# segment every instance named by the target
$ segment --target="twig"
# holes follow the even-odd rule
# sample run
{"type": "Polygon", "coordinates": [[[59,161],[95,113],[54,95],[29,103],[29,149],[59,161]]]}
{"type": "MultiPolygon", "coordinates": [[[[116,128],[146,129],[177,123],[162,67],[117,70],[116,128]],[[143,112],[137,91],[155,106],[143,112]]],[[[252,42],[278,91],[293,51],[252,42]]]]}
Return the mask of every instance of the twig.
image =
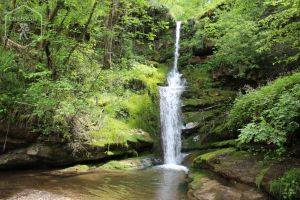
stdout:
{"type": "Polygon", "coordinates": [[[3,147],[2,152],[3,154],[5,151],[7,142],[9,130],[10,128],[10,122],[8,121],[6,135],[3,147]]]}

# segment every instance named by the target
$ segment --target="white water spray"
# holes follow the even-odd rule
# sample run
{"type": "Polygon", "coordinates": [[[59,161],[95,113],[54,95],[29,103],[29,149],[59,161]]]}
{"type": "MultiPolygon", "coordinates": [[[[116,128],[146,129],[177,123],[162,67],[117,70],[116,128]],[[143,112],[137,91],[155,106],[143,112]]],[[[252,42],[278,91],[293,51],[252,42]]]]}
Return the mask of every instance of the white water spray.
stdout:
{"type": "Polygon", "coordinates": [[[180,163],[182,159],[181,152],[181,134],[182,130],[181,109],[181,96],[184,90],[185,81],[182,76],[178,71],[178,64],[180,44],[180,38],[181,22],[176,22],[176,38],[174,58],[174,63],[173,67],[169,73],[167,78],[168,82],[168,86],[159,88],[160,94],[160,115],[161,121],[162,141],[164,161],[164,164],[171,165],[181,164],[180,163]]]}

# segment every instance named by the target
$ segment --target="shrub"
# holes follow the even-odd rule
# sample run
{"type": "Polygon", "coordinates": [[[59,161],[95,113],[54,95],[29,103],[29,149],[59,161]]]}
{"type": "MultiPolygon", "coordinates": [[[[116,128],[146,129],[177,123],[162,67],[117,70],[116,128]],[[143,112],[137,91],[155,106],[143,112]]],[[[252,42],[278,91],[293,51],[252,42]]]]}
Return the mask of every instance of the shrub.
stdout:
{"type": "Polygon", "coordinates": [[[299,188],[300,184],[299,182],[300,178],[300,168],[295,168],[284,173],[284,175],[280,178],[276,180],[271,182],[270,186],[270,190],[274,195],[278,195],[280,198],[285,199],[294,199],[298,197],[299,198],[300,192],[299,188]]]}
{"type": "Polygon", "coordinates": [[[295,73],[295,74],[282,78],[280,78],[272,83],[259,89],[251,91],[244,95],[237,98],[230,112],[227,126],[231,128],[231,131],[241,130],[238,141],[242,143],[259,143],[276,146],[277,150],[277,153],[281,154],[284,151],[285,145],[288,141],[289,136],[293,135],[299,127],[300,107],[300,73],[295,73]]]}

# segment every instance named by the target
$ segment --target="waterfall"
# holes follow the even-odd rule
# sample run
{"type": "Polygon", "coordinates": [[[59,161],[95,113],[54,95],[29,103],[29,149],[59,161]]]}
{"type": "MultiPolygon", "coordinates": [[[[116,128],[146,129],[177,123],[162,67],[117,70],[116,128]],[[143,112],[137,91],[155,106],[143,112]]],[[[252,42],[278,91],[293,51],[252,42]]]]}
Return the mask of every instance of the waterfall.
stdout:
{"type": "Polygon", "coordinates": [[[159,88],[160,96],[160,113],[162,137],[162,143],[164,163],[165,164],[173,165],[180,164],[181,160],[181,134],[182,130],[181,109],[181,96],[184,90],[185,81],[182,76],[178,71],[178,64],[180,44],[180,38],[181,22],[176,22],[176,38],[174,58],[174,63],[172,68],[167,77],[168,86],[159,88]]]}

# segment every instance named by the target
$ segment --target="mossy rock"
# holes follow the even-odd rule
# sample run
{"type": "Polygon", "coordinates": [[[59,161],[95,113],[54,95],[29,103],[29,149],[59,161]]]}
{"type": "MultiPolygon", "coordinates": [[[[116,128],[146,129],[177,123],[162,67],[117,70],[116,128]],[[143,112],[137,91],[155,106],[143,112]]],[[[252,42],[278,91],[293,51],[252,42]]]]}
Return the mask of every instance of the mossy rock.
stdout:
{"type": "Polygon", "coordinates": [[[221,149],[213,150],[199,156],[195,159],[194,158],[193,165],[195,167],[202,167],[206,168],[205,163],[210,160],[212,159],[216,159],[220,156],[224,156],[224,155],[232,153],[236,151],[236,149],[234,148],[223,148],[225,149],[221,149]]]}
{"type": "Polygon", "coordinates": [[[184,118],[183,116],[185,122],[187,123],[191,122],[195,122],[202,123],[212,118],[216,115],[216,111],[214,110],[210,110],[206,111],[186,112],[183,113],[184,118]]]}
{"type": "Polygon", "coordinates": [[[90,172],[94,172],[98,169],[96,167],[87,165],[74,165],[76,166],[65,168],[66,169],[56,170],[52,171],[44,173],[44,174],[53,176],[66,177],[71,176],[75,176],[83,174],[92,173],[90,172]]]}
{"type": "Polygon", "coordinates": [[[224,140],[233,139],[228,130],[224,126],[225,121],[231,104],[237,95],[237,91],[226,88],[219,82],[213,79],[211,74],[208,70],[195,66],[196,67],[186,66],[182,71],[182,72],[187,80],[187,88],[183,96],[183,112],[185,124],[191,123],[195,123],[199,124],[198,128],[193,130],[183,142],[183,146],[184,150],[192,150],[201,148],[202,145],[206,143],[216,142],[224,140]]]}
{"type": "Polygon", "coordinates": [[[239,151],[234,148],[226,148],[224,149],[208,150],[202,151],[200,155],[193,160],[193,170],[208,169],[214,173],[231,180],[262,189],[277,199],[298,199],[300,192],[299,188],[300,180],[300,160],[295,158],[282,158],[282,161],[265,159],[263,154],[255,154],[245,151],[239,151]]]}
{"type": "Polygon", "coordinates": [[[189,186],[190,189],[195,190],[198,188],[200,188],[202,185],[202,178],[204,178],[208,175],[203,170],[201,171],[193,169],[192,168],[189,172],[189,173],[188,177],[190,181],[189,186]]]}
{"type": "Polygon", "coordinates": [[[233,138],[224,128],[224,123],[226,118],[226,114],[223,107],[222,109],[216,110],[218,109],[199,112],[192,112],[184,113],[185,118],[184,119],[185,122],[191,121],[196,123],[200,125],[198,127],[191,136],[188,137],[183,140],[183,149],[185,150],[189,150],[202,149],[202,146],[208,143],[217,142],[225,140],[228,140],[233,138]]]}
{"type": "Polygon", "coordinates": [[[211,106],[220,103],[222,103],[230,101],[235,97],[236,93],[237,92],[221,90],[217,89],[208,89],[210,90],[205,90],[197,91],[197,98],[184,98],[183,101],[185,105],[189,106],[203,106],[201,107],[207,106],[211,106]]]}
{"type": "Polygon", "coordinates": [[[114,170],[127,170],[132,169],[132,165],[130,163],[126,163],[119,161],[111,161],[105,164],[100,167],[101,169],[114,170]]]}
{"type": "Polygon", "coordinates": [[[227,148],[231,147],[235,148],[237,147],[237,143],[236,140],[224,140],[224,141],[208,143],[204,144],[197,146],[199,145],[195,145],[194,148],[190,147],[189,150],[205,150],[212,149],[227,148]]]}
{"type": "Polygon", "coordinates": [[[139,157],[133,158],[117,161],[111,161],[99,167],[99,169],[112,170],[126,170],[124,171],[131,170],[135,170],[142,169],[150,167],[154,165],[156,161],[153,156],[145,156],[143,157],[139,157]]]}

